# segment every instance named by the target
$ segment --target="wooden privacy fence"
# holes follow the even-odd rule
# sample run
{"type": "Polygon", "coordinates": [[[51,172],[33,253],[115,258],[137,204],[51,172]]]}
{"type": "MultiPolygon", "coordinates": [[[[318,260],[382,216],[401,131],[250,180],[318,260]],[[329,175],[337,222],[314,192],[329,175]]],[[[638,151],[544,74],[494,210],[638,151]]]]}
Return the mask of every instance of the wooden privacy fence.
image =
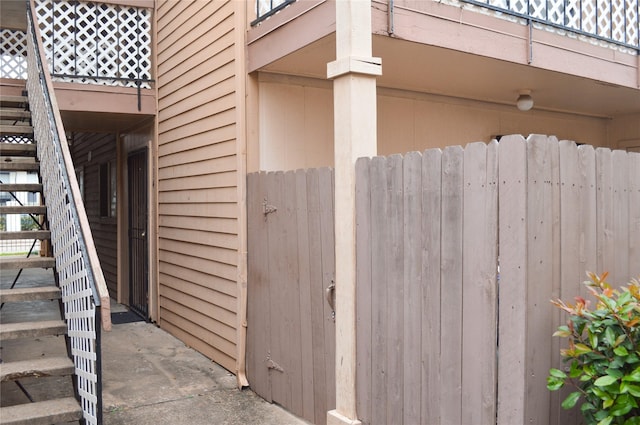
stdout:
{"type": "Polygon", "coordinates": [[[317,424],[325,424],[327,411],[335,408],[335,327],[331,309],[326,300],[326,289],[333,281],[335,273],[334,247],[333,190],[333,171],[327,168],[283,173],[256,173],[248,176],[248,280],[247,372],[252,389],[266,400],[276,402],[295,414],[317,424]]]}
{"type": "MultiPolygon", "coordinates": [[[[478,143],[388,157],[364,158],[356,163],[357,187],[357,413],[364,424],[578,424],[579,417],[560,408],[563,395],[546,391],[548,368],[560,366],[560,340],[551,337],[556,327],[567,319],[548,302],[553,298],[571,299],[584,294],[585,271],[609,271],[611,283],[621,284],[640,273],[640,155],[585,146],[545,136],[508,136],[490,144],[478,143]]],[[[280,173],[264,173],[249,175],[248,373],[251,385],[260,395],[315,423],[325,423],[325,412],[334,406],[334,329],[324,292],[334,274],[332,173],[325,169],[280,173]]]]}

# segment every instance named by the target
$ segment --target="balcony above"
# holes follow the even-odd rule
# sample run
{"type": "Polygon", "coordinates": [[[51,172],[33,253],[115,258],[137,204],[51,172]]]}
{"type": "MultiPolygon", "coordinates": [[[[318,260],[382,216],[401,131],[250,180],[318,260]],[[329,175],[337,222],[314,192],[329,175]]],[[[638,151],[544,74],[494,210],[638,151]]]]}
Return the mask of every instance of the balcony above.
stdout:
{"type": "MultiPolygon", "coordinates": [[[[88,2],[64,0],[34,0],[34,6],[43,47],[63,116],[72,115],[79,122],[109,123],[108,129],[125,127],[138,119],[140,115],[155,115],[155,103],[152,73],[152,55],[151,32],[153,0],[110,0],[106,2],[88,2]],[[86,113],[95,114],[108,113],[119,115],[106,120],[104,116],[86,116],[86,113]]],[[[26,80],[26,37],[25,33],[26,1],[3,0],[0,30],[3,44],[0,65],[0,78],[5,86],[11,84],[11,80],[26,80]]]]}
{"type": "MultiPolygon", "coordinates": [[[[533,89],[538,109],[606,118],[621,115],[640,113],[640,57],[638,50],[638,0],[597,0],[598,9],[588,9],[596,0],[529,0],[530,15],[519,14],[523,6],[513,11],[499,10],[499,5],[514,7],[528,4],[526,0],[487,0],[491,5],[449,0],[436,1],[372,0],[373,55],[382,58],[383,75],[377,79],[379,88],[407,91],[514,106],[520,89],[533,89]],[[562,10],[556,3],[567,5],[562,10]]],[[[326,64],[335,60],[335,2],[320,0],[298,0],[254,26],[248,32],[248,71],[260,71],[326,80],[326,64]]]]}

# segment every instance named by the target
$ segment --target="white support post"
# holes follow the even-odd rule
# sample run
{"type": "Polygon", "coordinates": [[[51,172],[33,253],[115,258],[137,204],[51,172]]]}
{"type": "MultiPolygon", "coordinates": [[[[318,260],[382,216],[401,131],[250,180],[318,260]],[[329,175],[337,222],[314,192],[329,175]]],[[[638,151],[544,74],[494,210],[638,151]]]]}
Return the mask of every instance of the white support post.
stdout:
{"type": "Polygon", "coordinates": [[[381,59],[372,57],[371,14],[371,0],[336,0],[336,61],[327,64],[328,78],[333,79],[334,102],[335,216],[336,316],[336,409],[328,412],[327,425],[361,424],[357,419],[356,404],[356,283],[355,196],[355,163],[358,158],[377,155],[376,77],[381,74],[381,59]]]}

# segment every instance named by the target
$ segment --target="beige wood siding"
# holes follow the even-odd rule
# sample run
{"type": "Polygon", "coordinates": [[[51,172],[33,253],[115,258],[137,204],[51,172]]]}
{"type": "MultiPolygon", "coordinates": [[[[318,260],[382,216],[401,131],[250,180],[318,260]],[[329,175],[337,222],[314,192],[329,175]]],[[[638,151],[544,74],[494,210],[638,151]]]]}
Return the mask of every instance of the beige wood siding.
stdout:
{"type": "Polygon", "coordinates": [[[116,163],[116,135],[112,133],[73,133],[71,150],[76,173],[82,172],[84,182],[84,202],[98,256],[109,291],[111,298],[117,298],[117,234],[116,217],[101,217],[100,204],[100,165],[109,162],[116,163]]]}
{"type": "Polygon", "coordinates": [[[159,322],[162,327],[231,371],[236,372],[238,304],[237,286],[239,237],[238,197],[236,87],[238,83],[235,60],[237,35],[234,31],[234,1],[217,1],[213,2],[164,0],[157,3],[158,162],[158,220],[159,322]]]}

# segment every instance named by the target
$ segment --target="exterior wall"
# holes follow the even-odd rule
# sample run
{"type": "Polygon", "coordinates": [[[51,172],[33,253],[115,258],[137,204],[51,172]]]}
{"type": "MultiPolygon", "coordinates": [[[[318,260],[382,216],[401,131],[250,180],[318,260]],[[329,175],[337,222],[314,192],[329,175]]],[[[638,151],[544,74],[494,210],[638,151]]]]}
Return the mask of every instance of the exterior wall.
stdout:
{"type": "Polygon", "coordinates": [[[609,129],[610,139],[615,147],[621,149],[634,149],[636,152],[640,151],[640,113],[632,114],[614,117],[610,122],[609,129]]]}
{"type": "Polygon", "coordinates": [[[100,208],[100,165],[110,161],[115,163],[117,159],[116,135],[112,133],[72,133],[72,144],[70,148],[77,175],[80,171],[83,177],[79,179],[83,193],[84,202],[91,230],[98,255],[110,296],[115,299],[118,295],[117,278],[118,265],[117,258],[117,217],[101,217],[100,208]]]}
{"type": "Polygon", "coordinates": [[[158,147],[158,248],[159,318],[160,326],[231,371],[236,372],[236,362],[244,348],[238,334],[240,310],[238,283],[241,244],[240,206],[242,189],[239,178],[238,135],[242,130],[238,123],[238,110],[242,110],[237,91],[244,81],[237,78],[238,38],[243,35],[243,25],[238,25],[237,12],[242,4],[232,1],[191,1],[159,0],[156,8],[157,30],[158,147]]]}
{"type": "MultiPolygon", "coordinates": [[[[575,140],[579,142],[599,146],[608,145],[608,120],[564,113],[535,110],[524,112],[518,111],[515,107],[391,89],[378,88],[378,151],[380,155],[420,151],[430,148],[465,144],[469,141],[489,141],[497,135],[518,134],[552,134],[561,139],[575,140]]],[[[266,74],[260,76],[259,98],[260,169],[266,171],[326,166],[333,165],[333,96],[330,82],[320,80],[288,77],[266,74]]]]}

